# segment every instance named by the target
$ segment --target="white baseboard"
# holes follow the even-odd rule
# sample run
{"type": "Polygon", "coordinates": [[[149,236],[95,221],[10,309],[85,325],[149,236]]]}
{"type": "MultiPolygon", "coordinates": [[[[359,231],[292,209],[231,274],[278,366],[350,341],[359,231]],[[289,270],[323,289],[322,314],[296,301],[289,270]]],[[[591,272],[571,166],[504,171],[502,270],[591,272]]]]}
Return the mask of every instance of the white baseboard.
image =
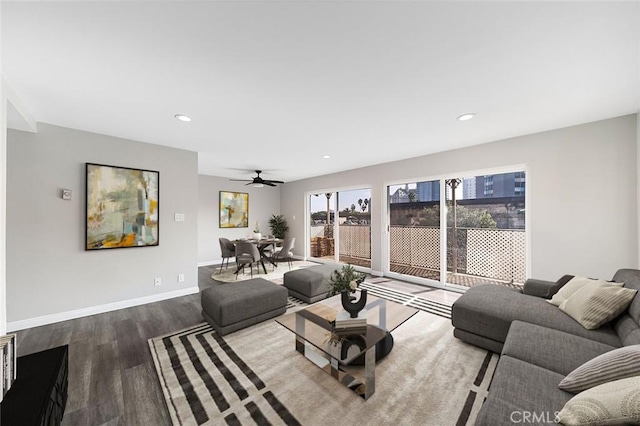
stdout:
{"type": "Polygon", "coordinates": [[[78,318],[112,311],[146,304],[197,293],[200,289],[196,286],[183,289],[151,295],[139,298],[110,303],[71,311],[48,315],[7,323],[7,331],[11,332],[78,318]]]}
{"type": "Polygon", "coordinates": [[[198,262],[197,266],[200,267],[204,266],[219,265],[221,264],[221,260],[210,260],[212,261],[208,261],[198,262]]]}
{"type": "Polygon", "coordinates": [[[377,271],[371,270],[371,275],[375,276],[379,276],[380,277],[384,276],[384,273],[381,271],[377,271]]]}

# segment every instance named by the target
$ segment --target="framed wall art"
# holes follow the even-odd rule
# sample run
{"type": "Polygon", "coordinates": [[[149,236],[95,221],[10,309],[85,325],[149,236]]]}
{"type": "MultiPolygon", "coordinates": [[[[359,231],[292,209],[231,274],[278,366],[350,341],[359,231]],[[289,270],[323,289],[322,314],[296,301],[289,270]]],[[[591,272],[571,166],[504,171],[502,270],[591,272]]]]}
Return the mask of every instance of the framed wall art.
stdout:
{"type": "Polygon", "coordinates": [[[154,246],[159,246],[159,172],[114,166],[86,163],[86,231],[85,250],[94,250],[154,246]]]}
{"type": "Polygon", "coordinates": [[[220,228],[244,228],[248,227],[249,195],[248,193],[231,192],[225,191],[220,191],[219,202],[219,224],[220,228]]]}

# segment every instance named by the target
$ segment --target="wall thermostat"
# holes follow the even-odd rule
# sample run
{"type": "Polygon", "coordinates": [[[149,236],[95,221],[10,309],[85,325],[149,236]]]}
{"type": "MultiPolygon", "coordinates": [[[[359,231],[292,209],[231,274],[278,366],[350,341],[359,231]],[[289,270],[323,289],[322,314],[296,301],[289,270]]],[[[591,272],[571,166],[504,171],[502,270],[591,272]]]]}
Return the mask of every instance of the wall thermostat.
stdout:
{"type": "Polygon", "coordinates": [[[71,200],[72,196],[72,191],[69,189],[62,189],[62,199],[65,200],[71,200]]]}

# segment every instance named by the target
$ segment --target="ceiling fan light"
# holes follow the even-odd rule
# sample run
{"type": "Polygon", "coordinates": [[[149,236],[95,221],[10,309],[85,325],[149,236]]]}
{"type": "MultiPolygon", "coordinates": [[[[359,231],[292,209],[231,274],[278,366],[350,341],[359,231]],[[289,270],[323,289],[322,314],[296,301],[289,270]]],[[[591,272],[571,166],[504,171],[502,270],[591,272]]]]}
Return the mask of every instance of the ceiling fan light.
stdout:
{"type": "Polygon", "coordinates": [[[258,188],[262,188],[264,185],[261,183],[253,183],[252,186],[258,188]]]}

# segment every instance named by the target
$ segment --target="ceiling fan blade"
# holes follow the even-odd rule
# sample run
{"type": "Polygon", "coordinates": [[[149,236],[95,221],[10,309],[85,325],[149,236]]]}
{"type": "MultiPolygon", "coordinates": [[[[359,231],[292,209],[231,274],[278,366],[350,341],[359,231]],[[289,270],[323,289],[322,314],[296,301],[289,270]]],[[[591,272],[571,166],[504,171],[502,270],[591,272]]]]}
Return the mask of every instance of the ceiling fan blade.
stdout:
{"type": "Polygon", "coordinates": [[[256,176],[251,179],[228,179],[231,181],[244,182],[248,182],[244,185],[247,186],[252,185],[256,186],[265,185],[273,187],[277,186],[277,184],[281,184],[285,183],[284,181],[264,179],[260,176],[261,170],[255,170],[256,176]]]}

